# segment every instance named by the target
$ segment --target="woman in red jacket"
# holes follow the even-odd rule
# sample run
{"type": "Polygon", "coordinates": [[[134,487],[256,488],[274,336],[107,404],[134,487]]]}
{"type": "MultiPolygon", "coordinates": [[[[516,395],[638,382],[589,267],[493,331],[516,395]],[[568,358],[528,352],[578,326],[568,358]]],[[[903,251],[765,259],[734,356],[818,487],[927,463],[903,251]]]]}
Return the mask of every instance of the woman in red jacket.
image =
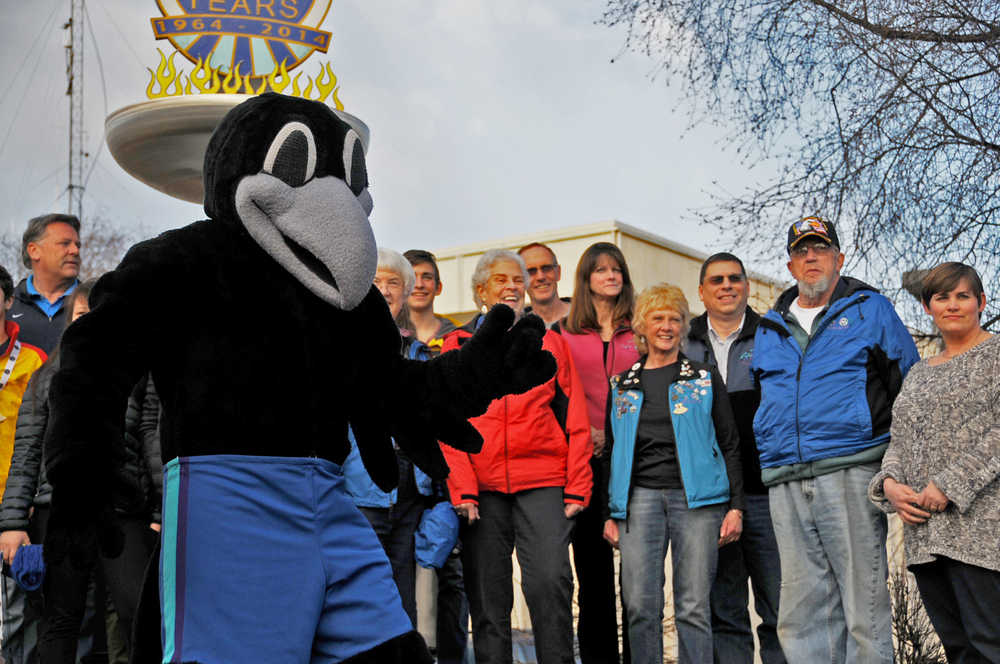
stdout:
{"type": "MultiPolygon", "coordinates": [[[[469,521],[463,552],[466,589],[470,604],[477,664],[510,663],[512,655],[510,616],[513,600],[511,555],[516,546],[522,574],[522,587],[530,612],[538,664],[570,664],[573,660],[571,603],[573,584],[568,548],[574,518],[589,502],[592,485],[590,461],[592,446],[583,390],[564,340],[555,332],[547,331],[542,346],[554,355],[558,368],[555,377],[528,392],[495,400],[483,415],[469,420],[485,439],[481,452],[472,455],[442,445],[451,471],[447,485],[456,510],[469,521]]],[[[514,252],[492,249],[479,260],[472,280],[474,299],[486,311],[500,302],[522,313],[527,275],[523,260],[514,252]]],[[[479,315],[444,339],[443,353],[456,348],[472,335],[484,317],[479,315]]]]}
{"type": "MultiPolygon", "coordinates": [[[[580,376],[586,398],[590,430],[594,444],[591,466],[596,478],[601,468],[600,458],[604,450],[605,407],[611,378],[632,366],[639,358],[631,325],[634,299],[634,290],[624,256],[616,245],[599,241],[585,250],[577,266],[571,307],[568,315],[554,328],[562,334],[580,376]]],[[[612,547],[603,538],[602,498],[597,495],[577,519],[572,538],[574,564],[579,585],[577,633],[581,664],[602,664],[619,661],[617,618],[612,547]]]]}

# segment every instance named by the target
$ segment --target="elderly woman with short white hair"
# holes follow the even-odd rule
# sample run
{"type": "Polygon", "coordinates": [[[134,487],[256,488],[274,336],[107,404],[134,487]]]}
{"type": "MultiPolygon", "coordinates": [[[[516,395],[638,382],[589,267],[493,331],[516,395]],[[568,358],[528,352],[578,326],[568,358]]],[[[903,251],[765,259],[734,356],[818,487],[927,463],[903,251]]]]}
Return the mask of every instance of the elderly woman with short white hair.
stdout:
{"type": "Polygon", "coordinates": [[[384,248],[379,248],[376,272],[373,282],[376,287],[384,297],[396,324],[404,338],[414,335],[414,327],[410,319],[407,301],[414,288],[416,279],[414,270],[408,260],[398,252],[384,248]]]}
{"type": "MultiPolygon", "coordinates": [[[[453,505],[470,523],[465,535],[463,557],[466,590],[469,599],[477,664],[510,663],[512,655],[510,615],[513,599],[511,554],[516,547],[522,574],[522,585],[533,626],[535,650],[539,664],[570,664],[574,661],[571,601],[573,586],[568,549],[574,518],[591,499],[592,475],[589,463],[592,447],[584,393],[565,342],[558,333],[548,330],[543,337],[543,348],[554,355],[558,370],[551,380],[522,394],[506,396],[491,403],[486,413],[469,421],[484,438],[483,448],[477,455],[442,446],[451,471],[447,482],[453,505]]],[[[502,303],[522,315],[528,273],[520,256],[508,250],[491,250],[481,257],[472,279],[473,296],[483,312],[445,338],[442,352],[453,350],[470,338],[491,308],[502,303]]]]}

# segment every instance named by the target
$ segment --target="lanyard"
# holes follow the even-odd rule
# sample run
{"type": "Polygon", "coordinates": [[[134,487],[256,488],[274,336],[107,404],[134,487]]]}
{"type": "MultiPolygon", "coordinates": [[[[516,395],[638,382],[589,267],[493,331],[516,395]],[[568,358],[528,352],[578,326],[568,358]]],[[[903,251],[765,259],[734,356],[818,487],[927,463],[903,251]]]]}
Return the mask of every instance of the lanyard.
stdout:
{"type": "MultiPolygon", "coordinates": [[[[6,364],[0,377],[0,391],[2,391],[8,382],[11,375],[12,375],[15,364],[21,349],[21,342],[18,340],[14,342],[12,347],[6,364]]],[[[0,414],[0,422],[4,421],[8,418],[0,414]]]]}
{"type": "Polygon", "coordinates": [[[12,373],[21,348],[21,342],[17,339],[13,345],[6,364],[0,377],[0,390],[2,390],[7,384],[12,373]]]}

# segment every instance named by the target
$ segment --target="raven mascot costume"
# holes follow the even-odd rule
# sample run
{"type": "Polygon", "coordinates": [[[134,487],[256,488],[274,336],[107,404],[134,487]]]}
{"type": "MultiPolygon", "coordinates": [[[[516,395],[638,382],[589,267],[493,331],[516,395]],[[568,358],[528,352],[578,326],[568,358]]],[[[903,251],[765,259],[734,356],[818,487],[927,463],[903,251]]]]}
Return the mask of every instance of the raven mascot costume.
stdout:
{"type": "Polygon", "coordinates": [[[164,513],[157,588],[146,591],[136,627],[133,662],[197,662],[201,664],[369,662],[430,662],[425,645],[406,617],[378,540],[344,492],[340,464],[349,453],[348,424],[353,428],[366,469],[378,486],[389,490],[399,475],[392,440],[433,478],[448,475],[437,440],[474,453],[483,442],[468,420],[500,395],[525,391],[554,375],[554,359],[540,348],[544,327],[535,316],[515,322],[510,308],[496,307],[475,337],[460,350],[423,364],[400,358],[400,336],[380,293],[372,286],[377,250],[368,218],[372,205],[362,143],[352,128],[322,103],[266,93],[230,110],[212,137],[204,160],[206,219],[137,245],[93,289],[92,311],[69,327],[61,345],[62,365],[51,386],[51,419],[45,442],[47,472],[54,491],[45,553],[50,564],[92,565],[99,551],[112,556],[123,546],[110,509],[111,470],[122,438],[124,404],[132,386],[149,371],[162,399],[161,440],[164,462],[164,513]]]}

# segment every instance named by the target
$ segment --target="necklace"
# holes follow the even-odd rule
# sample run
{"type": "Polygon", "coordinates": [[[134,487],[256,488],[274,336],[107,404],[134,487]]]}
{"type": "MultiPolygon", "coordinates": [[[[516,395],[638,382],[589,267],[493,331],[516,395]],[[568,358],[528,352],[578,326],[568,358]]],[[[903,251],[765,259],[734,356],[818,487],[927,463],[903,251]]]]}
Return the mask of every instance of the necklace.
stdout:
{"type": "Polygon", "coordinates": [[[964,353],[973,348],[983,341],[992,336],[989,332],[981,329],[979,333],[974,340],[973,343],[956,351],[952,351],[947,348],[941,352],[941,357],[947,360],[952,359],[964,353]]]}

